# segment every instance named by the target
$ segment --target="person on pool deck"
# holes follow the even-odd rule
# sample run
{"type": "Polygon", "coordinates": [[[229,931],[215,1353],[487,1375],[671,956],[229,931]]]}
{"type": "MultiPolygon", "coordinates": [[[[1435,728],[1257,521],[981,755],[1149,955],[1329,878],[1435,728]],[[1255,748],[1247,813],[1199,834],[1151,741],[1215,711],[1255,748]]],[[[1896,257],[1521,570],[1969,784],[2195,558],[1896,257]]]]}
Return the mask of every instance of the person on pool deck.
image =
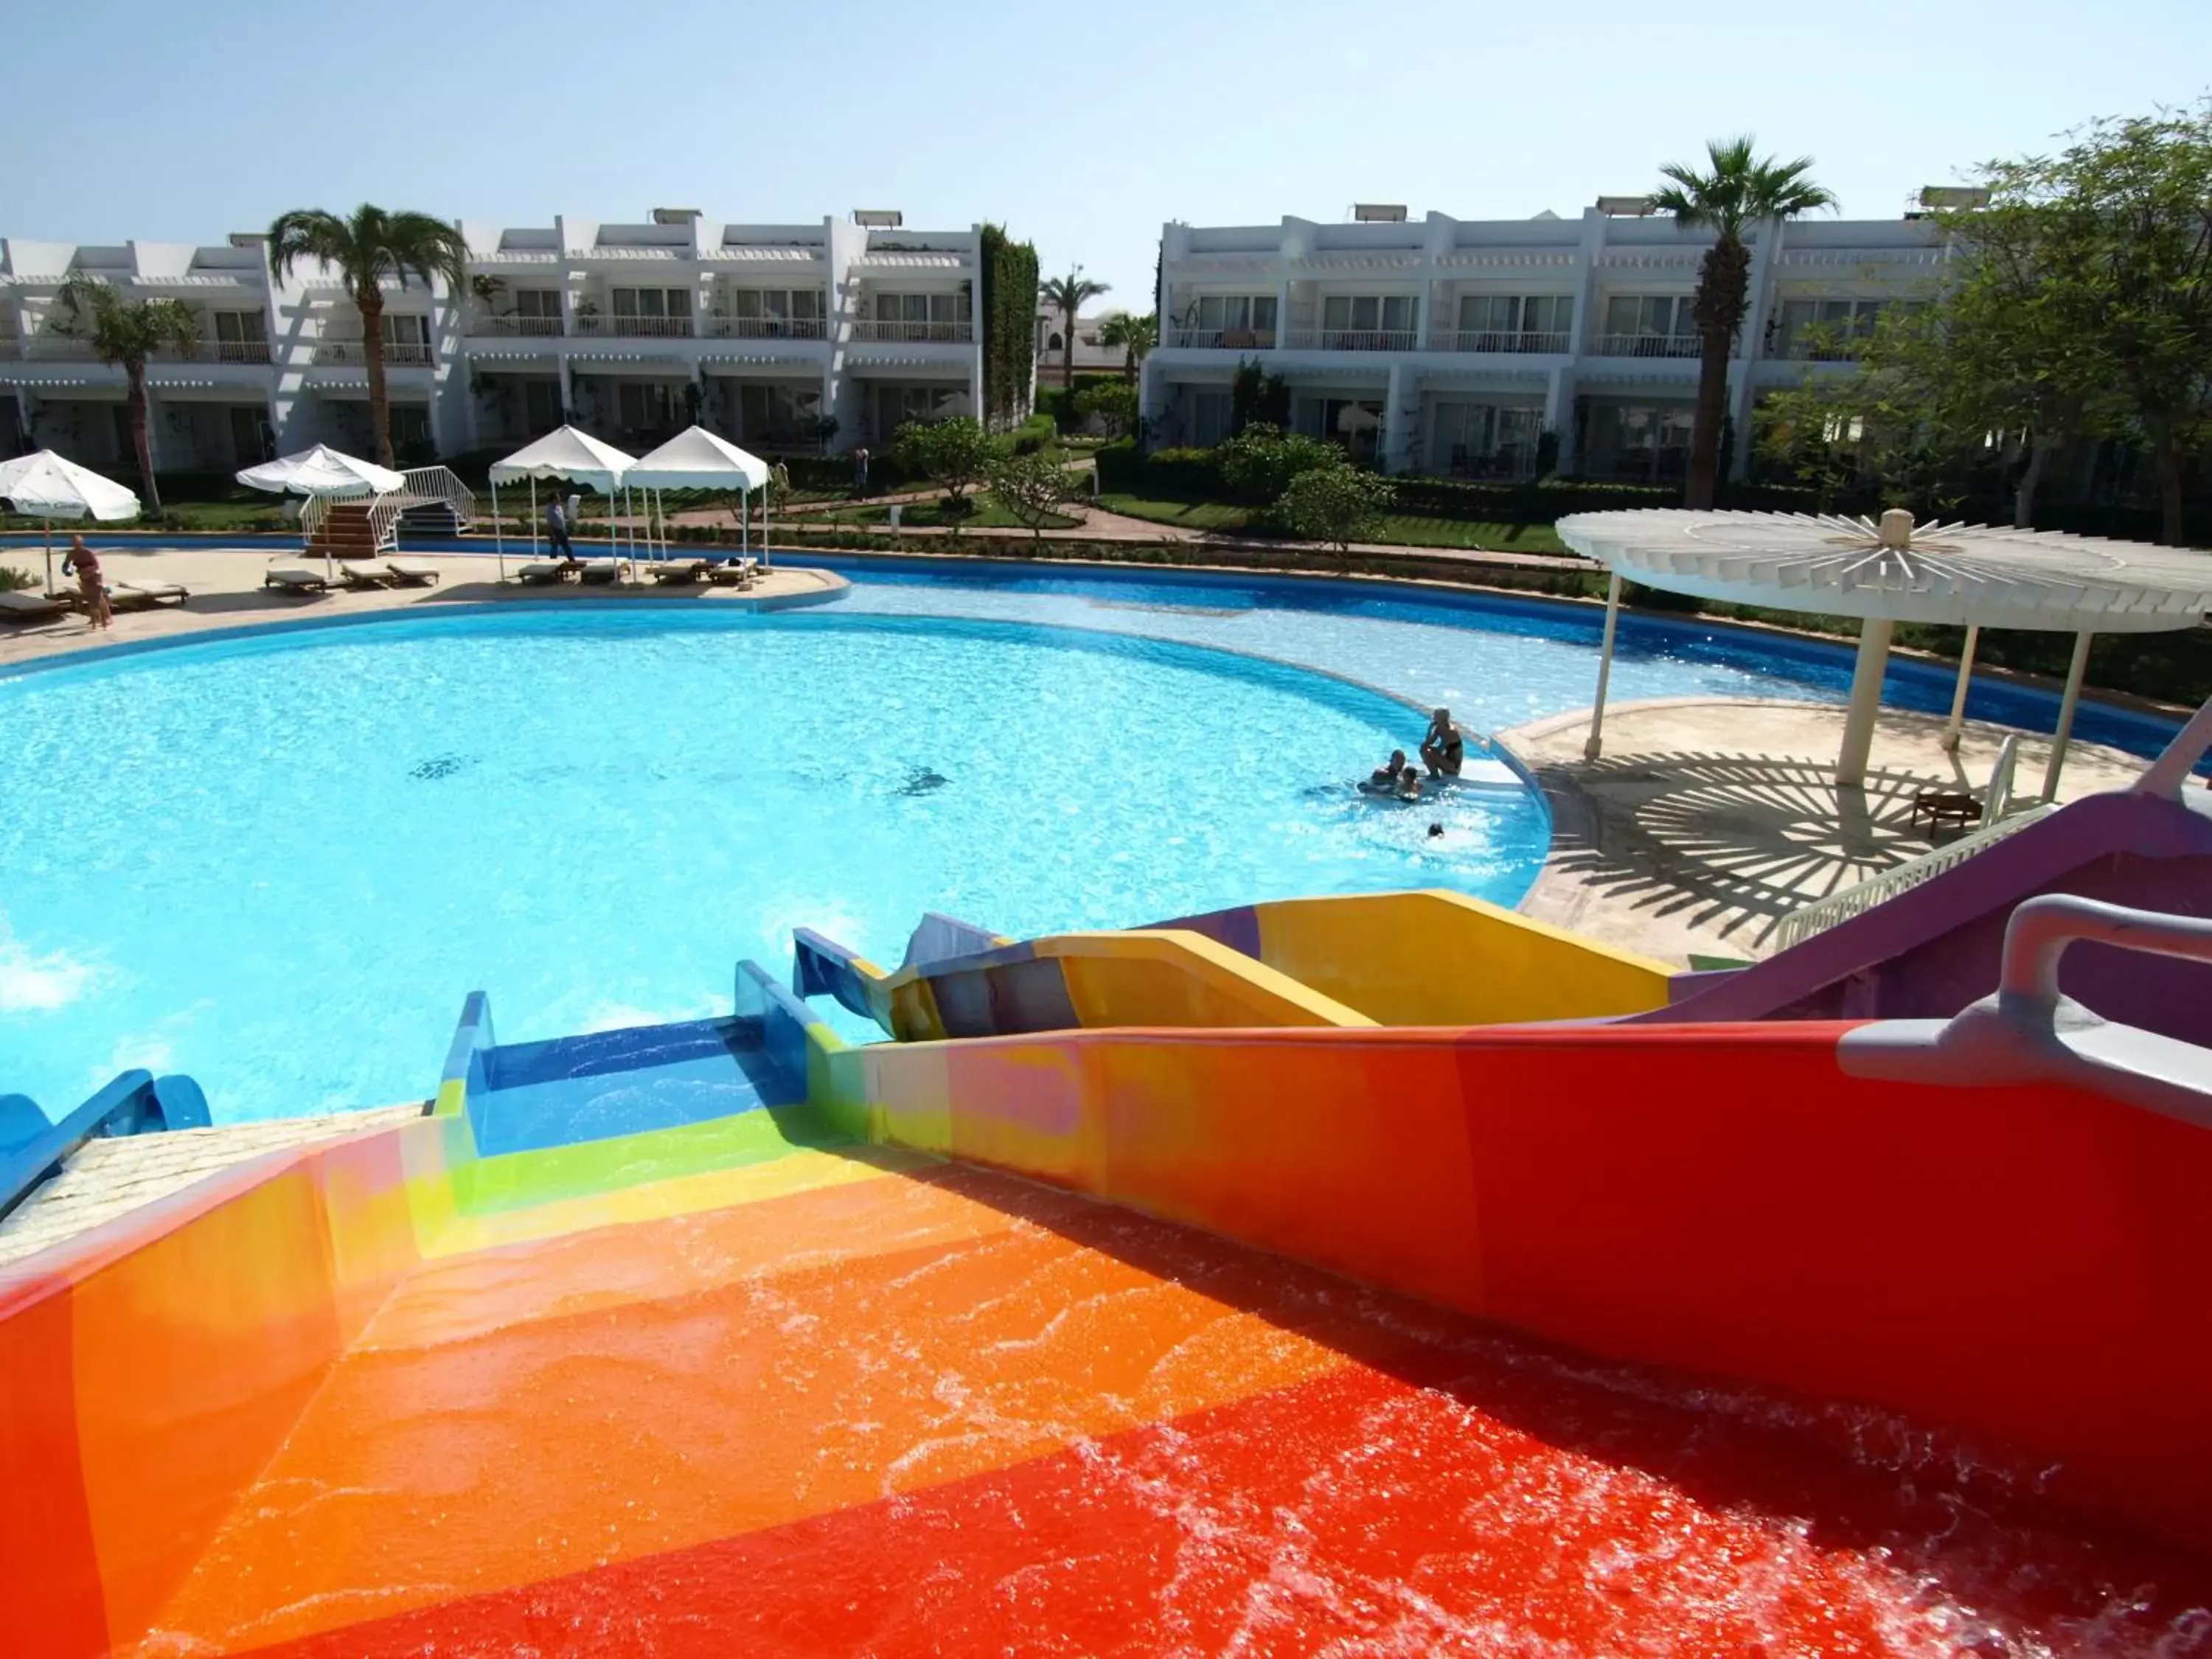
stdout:
{"type": "Polygon", "coordinates": [[[1451,720],[1449,708],[1438,708],[1433,713],[1431,720],[1419,746],[1419,753],[1431,776],[1458,776],[1463,765],[1464,746],[1462,736],[1451,720]]]}
{"type": "Polygon", "coordinates": [[[570,544],[568,516],[557,497],[547,506],[544,516],[545,526],[551,550],[557,558],[567,562],[576,562],[570,544]]]}
{"type": "Polygon", "coordinates": [[[1370,775],[1370,783],[1385,787],[1395,786],[1401,774],[1408,769],[1405,752],[1401,750],[1393,750],[1384,767],[1375,770],[1370,775]]]}
{"type": "Polygon", "coordinates": [[[112,607],[98,558],[80,535],[72,537],[71,544],[64,563],[64,576],[75,573],[90,628],[96,629],[112,627],[112,607]]]}

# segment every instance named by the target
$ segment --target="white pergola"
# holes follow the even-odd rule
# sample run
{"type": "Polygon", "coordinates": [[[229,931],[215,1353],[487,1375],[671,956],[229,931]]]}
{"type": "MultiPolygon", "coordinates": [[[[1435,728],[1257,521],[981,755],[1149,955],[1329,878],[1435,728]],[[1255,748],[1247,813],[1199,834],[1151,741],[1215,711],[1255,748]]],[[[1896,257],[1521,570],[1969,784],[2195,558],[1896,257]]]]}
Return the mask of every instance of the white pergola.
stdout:
{"type": "MultiPolygon", "coordinates": [[[[505,580],[503,526],[499,510],[498,489],[502,483],[526,482],[529,488],[532,557],[537,556],[538,532],[536,484],[540,481],[570,483],[589,488],[609,499],[611,546],[620,549],[613,522],[613,496],[625,487],[625,478],[635,459],[572,426],[564,425],[490,466],[488,473],[493,497],[495,545],[501,581],[505,580]]],[[[635,569],[636,556],[635,515],[632,519],[631,568],[635,569]]]]}
{"type": "Polygon", "coordinates": [[[1599,676],[1586,758],[1598,758],[1624,580],[1687,595],[1765,608],[1861,617],[1861,637],[1835,778],[1842,787],[1863,784],[1892,635],[1899,621],[1965,626],[1966,636],[1944,744],[1956,746],[1980,629],[1992,628],[2071,632],[2076,637],[2044,783],[2044,799],[2054,797],[2095,634],[2174,630],[2198,625],[2212,608],[2212,556],[2146,544],[1998,527],[1915,523],[1910,512],[1893,508],[1876,521],[1831,516],[1669,509],[1571,514],[1556,526],[1561,541],[1611,571],[1599,676]]]}
{"type": "MultiPolygon", "coordinates": [[[[755,490],[765,491],[772,474],[768,463],[696,424],[633,463],[625,475],[627,483],[653,495],[661,530],[660,554],[666,557],[665,510],[660,497],[666,489],[732,491],[740,495],[741,557],[750,555],[750,496],[755,490]]],[[[768,553],[768,500],[763,493],[762,507],[763,554],[768,553]]]]}

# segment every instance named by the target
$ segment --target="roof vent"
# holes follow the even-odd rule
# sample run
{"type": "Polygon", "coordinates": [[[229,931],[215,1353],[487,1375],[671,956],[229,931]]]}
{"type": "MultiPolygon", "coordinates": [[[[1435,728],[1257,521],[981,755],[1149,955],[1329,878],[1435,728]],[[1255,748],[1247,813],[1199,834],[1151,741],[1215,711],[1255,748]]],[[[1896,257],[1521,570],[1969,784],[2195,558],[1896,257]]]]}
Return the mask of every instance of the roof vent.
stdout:
{"type": "Polygon", "coordinates": [[[1366,223],[1403,223],[1407,219],[1407,208],[1403,204],[1355,204],[1352,210],[1352,216],[1355,222],[1366,223]]]}
{"type": "Polygon", "coordinates": [[[234,232],[228,234],[228,245],[234,248],[243,249],[260,246],[265,244],[267,239],[264,233],[242,233],[234,232]]]}
{"type": "Polygon", "coordinates": [[[1600,212],[1609,216],[1648,216],[1654,211],[1649,196],[1640,195],[1601,195],[1595,204],[1600,212]]]}
{"type": "Polygon", "coordinates": [[[902,212],[896,210],[865,210],[854,209],[852,216],[856,224],[867,228],[898,228],[902,227],[902,212]]]}
{"type": "Polygon", "coordinates": [[[1923,188],[1917,200],[1921,208],[1934,210],[1973,210],[1986,206],[1990,199],[1990,190],[1981,187],[1929,185],[1923,188]]]}
{"type": "Polygon", "coordinates": [[[702,217],[702,210],[695,208],[653,208],[651,211],[651,222],[656,225],[667,226],[690,223],[702,217]]]}

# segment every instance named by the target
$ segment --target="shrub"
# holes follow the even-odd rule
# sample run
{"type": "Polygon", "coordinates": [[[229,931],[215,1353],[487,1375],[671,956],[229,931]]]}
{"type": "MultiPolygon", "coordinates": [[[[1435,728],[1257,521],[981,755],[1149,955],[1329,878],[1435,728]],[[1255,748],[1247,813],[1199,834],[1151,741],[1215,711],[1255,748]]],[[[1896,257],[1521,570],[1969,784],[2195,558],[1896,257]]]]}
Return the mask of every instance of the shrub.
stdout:
{"type": "Polygon", "coordinates": [[[1117,438],[1133,430],[1137,422],[1139,401],[1136,387],[1126,380],[1096,383],[1078,392],[1071,404],[1081,424],[1095,421],[1109,437],[1117,438]]]}
{"type": "Polygon", "coordinates": [[[1292,478],[1271,511],[1273,520],[1289,532],[1304,539],[1328,543],[1344,551],[1351,541],[1370,538],[1380,529],[1382,516],[1395,500],[1395,489],[1388,480],[1337,459],[1328,465],[1305,469],[1292,478]]]}
{"type": "Polygon", "coordinates": [[[956,520],[966,512],[966,492],[981,481],[1002,450],[974,417],[963,416],[931,422],[909,422],[898,428],[891,448],[896,464],[908,475],[931,478],[945,490],[945,516],[956,520]]]}
{"type": "Polygon", "coordinates": [[[1040,537],[1045,521],[1078,495],[1078,479],[1054,459],[1039,452],[1018,453],[996,463],[989,475],[992,490],[1007,511],[1040,537]]]}
{"type": "Polygon", "coordinates": [[[1039,451],[1055,438],[1058,429],[1054,416],[1050,414],[1040,412],[1031,415],[1012,428],[1006,437],[1012,453],[1018,456],[1039,451]]]}
{"type": "Polygon", "coordinates": [[[1293,480],[1306,471],[1343,464],[1340,452],[1321,441],[1256,422],[1219,446],[1214,461],[1220,480],[1231,492],[1250,501],[1265,502],[1279,501],[1293,480]]]}
{"type": "Polygon", "coordinates": [[[40,579],[28,572],[4,565],[0,565],[0,592],[27,589],[39,585],[40,579]]]}

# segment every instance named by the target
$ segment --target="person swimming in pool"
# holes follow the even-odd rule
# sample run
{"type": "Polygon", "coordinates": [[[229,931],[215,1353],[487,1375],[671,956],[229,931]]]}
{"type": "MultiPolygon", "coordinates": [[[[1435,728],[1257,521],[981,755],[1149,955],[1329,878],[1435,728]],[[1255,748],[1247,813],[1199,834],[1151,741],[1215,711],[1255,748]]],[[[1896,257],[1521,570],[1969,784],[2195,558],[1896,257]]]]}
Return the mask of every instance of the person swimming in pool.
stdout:
{"type": "Polygon", "coordinates": [[[1395,792],[1395,797],[1401,801],[1418,801],[1422,796],[1422,781],[1419,771],[1408,764],[1399,774],[1395,792]]]}
{"type": "Polygon", "coordinates": [[[1375,785],[1385,787],[1395,787],[1401,775],[1407,769],[1407,760],[1403,750],[1393,750],[1384,767],[1376,769],[1371,774],[1370,781],[1375,785]]]}
{"type": "Polygon", "coordinates": [[[1431,776],[1459,776],[1464,758],[1464,739],[1451,719],[1448,708],[1436,708],[1419,746],[1419,752],[1431,776]]]}

